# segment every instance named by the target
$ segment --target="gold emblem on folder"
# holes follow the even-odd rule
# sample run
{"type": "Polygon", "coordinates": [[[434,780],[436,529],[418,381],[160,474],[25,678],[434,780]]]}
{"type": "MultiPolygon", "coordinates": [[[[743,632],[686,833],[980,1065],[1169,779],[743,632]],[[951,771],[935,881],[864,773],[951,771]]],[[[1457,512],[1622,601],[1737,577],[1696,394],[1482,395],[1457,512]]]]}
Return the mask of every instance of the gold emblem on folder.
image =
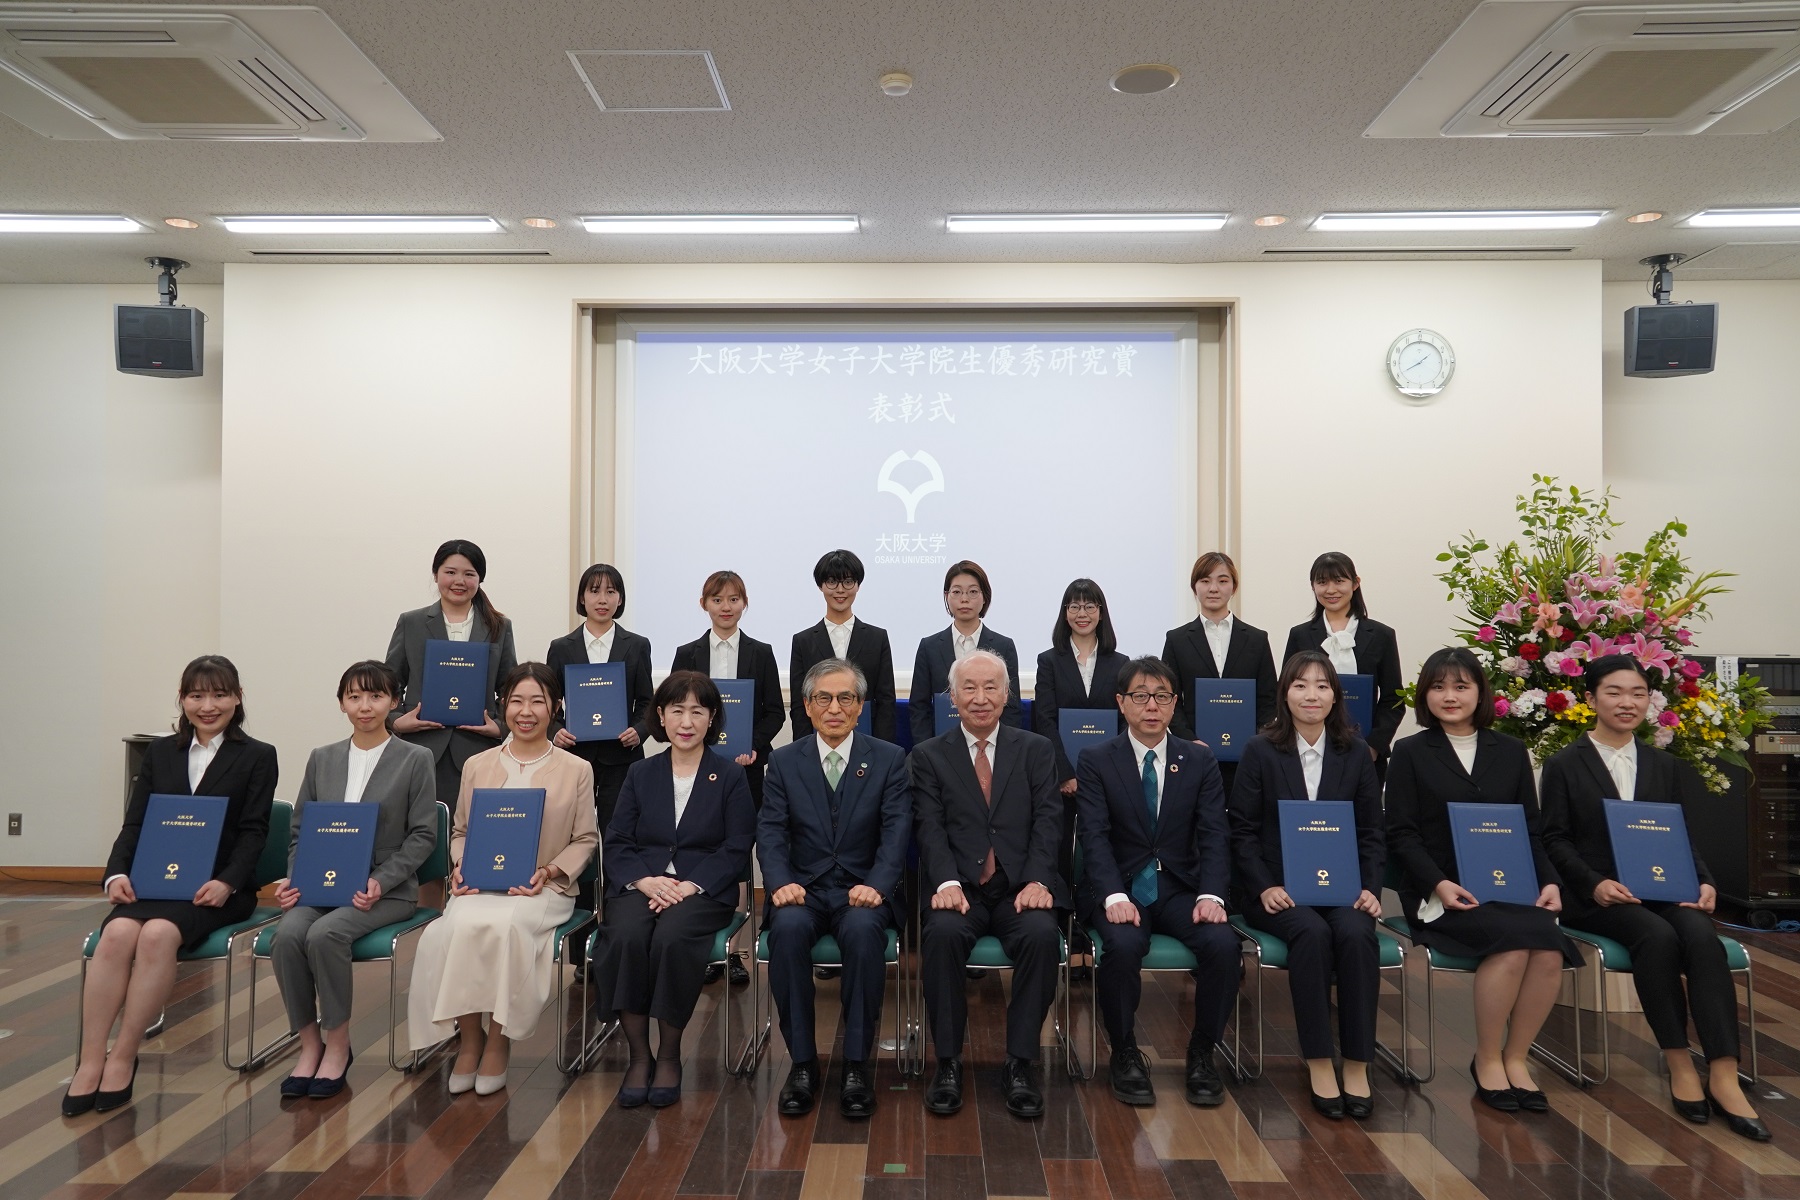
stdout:
{"type": "Polygon", "coordinates": [[[329,887],[335,886],[335,880],[338,873],[334,870],[326,870],[324,877],[324,886],[329,887]]]}
{"type": "Polygon", "coordinates": [[[593,727],[597,728],[603,725],[603,715],[597,712],[593,714],[591,719],[593,727]]]}
{"type": "Polygon", "coordinates": [[[1656,882],[1666,882],[1666,876],[1664,868],[1660,866],[1652,866],[1651,870],[1656,882]]]}
{"type": "Polygon", "coordinates": [[[1494,880],[1497,885],[1504,885],[1505,881],[1505,872],[1501,869],[1494,869],[1492,873],[1494,880]]]}
{"type": "Polygon", "coordinates": [[[174,880],[178,878],[179,864],[175,863],[167,864],[165,880],[174,880]]]}
{"type": "Polygon", "coordinates": [[[503,853],[494,855],[494,864],[492,869],[498,871],[504,869],[504,865],[505,857],[503,853]]]}
{"type": "Polygon", "coordinates": [[[453,712],[457,711],[460,706],[460,698],[456,696],[451,696],[449,700],[449,709],[453,712]]]}
{"type": "Polygon", "coordinates": [[[1317,870],[1318,882],[1319,886],[1329,886],[1329,870],[1322,868],[1317,870]]]}
{"type": "Polygon", "coordinates": [[[1221,732],[1220,741],[1222,746],[1229,746],[1231,741],[1231,735],[1229,731],[1221,732]]]}

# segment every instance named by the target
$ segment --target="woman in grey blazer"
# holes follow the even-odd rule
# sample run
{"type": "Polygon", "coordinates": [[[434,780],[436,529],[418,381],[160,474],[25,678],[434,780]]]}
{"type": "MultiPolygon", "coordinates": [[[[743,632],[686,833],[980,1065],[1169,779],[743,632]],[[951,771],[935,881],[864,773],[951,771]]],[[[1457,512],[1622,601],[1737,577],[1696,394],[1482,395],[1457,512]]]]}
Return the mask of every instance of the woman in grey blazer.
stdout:
{"type": "Polygon", "coordinates": [[[448,807],[456,804],[462,767],[470,757],[497,746],[503,737],[495,696],[498,681],[517,665],[511,622],[496,609],[481,586],[487,572],[485,556],[476,544],[456,538],[441,545],[433,557],[433,577],[441,598],[436,603],[400,614],[386,653],[386,664],[399,679],[398,703],[388,728],[408,741],[432,752],[436,771],[436,798],[448,807]],[[429,639],[490,642],[485,696],[490,700],[478,724],[452,728],[420,719],[426,643],[429,639]]]}
{"type": "Polygon", "coordinates": [[[383,663],[371,660],[353,664],[340,679],[337,698],[352,727],[351,738],[312,750],[297,797],[288,858],[291,873],[305,806],[312,801],[378,805],[374,850],[368,880],[344,908],[298,906],[299,892],[287,878],[276,884],[276,900],[285,911],[277,928],[271,955],[291,1029],[300,1037],[300,1054],[292,1072],[279,1086],[283,1097],[329,1098],[341,1091],[351,1058],[352,944],[362,935],[411,916],[418,904],[417,872],[435,848],[436,832],[434,767],[430,751],[389,735],[386,723],[397,703],[398,686],[392,671],[383,663]]]}

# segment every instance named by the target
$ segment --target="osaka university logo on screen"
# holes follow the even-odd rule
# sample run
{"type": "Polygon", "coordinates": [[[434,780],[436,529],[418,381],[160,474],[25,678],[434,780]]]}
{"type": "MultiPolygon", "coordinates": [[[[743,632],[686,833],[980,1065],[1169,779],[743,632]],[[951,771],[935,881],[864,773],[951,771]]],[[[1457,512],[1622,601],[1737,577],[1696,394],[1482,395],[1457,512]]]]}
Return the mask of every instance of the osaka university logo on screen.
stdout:
{"type": "Polygon", "coordinates": [[[933,456],[922,450],[912,454],[898,449],[886,459],[879,471],[876,482],[876,492],[895,495],[905,507],[907,524],[915,524],[918,504],[926,495],[945,492],[945,479],[941,466],[933,456]],[[929,475],[915,487],[909,489],[894,478],[896,469],[908,462],[918,463],[929,475]]]}
{"type": "Polygon", "coordinates": [[[947,539],[942,533],[924,534],[917,531],[917,513],[920,502],[929,495],[946,492],[946,483],[942,467],[932,455],[923,450],[912,453],[898,449],[886,459],[877,474],[875,489],[877,493],[894,495],[904,508],[908,530],[879,536],[874,551],[874,561],[878,563],[924,565],[941,564],[947,539]],[[896,473],[910,462],[916,468],[905,472],[906,480],[917,482],[911,487],[896,478],[896,473]],[[920,480],[918,467],[923,469],[924,477],[920,480]]]}

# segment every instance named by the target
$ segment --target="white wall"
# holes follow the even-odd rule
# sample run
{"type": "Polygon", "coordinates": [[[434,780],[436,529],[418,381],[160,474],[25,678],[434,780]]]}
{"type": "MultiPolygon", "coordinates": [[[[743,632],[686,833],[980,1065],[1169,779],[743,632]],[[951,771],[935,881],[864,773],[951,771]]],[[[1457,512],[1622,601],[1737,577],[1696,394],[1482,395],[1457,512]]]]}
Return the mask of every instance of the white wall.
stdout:
{"type": "Polygon", "coordinates": [[[0,286],[0,559],[7,567],[4,611],[10,649],[5,676],[13,717],[0,725],[0,813],[23,813],[24,835],[0,838],[0,862],[9,865],[100,865],[116,831],[125,781],[122,737],[136,732],[166,732],[178,711],[175,694],[182,665],[196,654],[234,650],[219,643],[219,451],[224,325],[220,287],[183,287],[182,300],[208,313],[206,375],[194,380],[159,380],[119,374],[113,368],[112,304],[154,302],[144,286],[0,286]]]}
{"type": "Polygon", "coordinates": [[[1800,444],[1800,384],[1795,367],[1796,330],[1800,330],[1800,281],[1710,281],[1678,275],[1678,301],[1717,301],[1721,307],[1716,369],[1709,374],[1669,379],[1632,379],[1622,375],[1623,311],[1650,302],[1641,283],[1606,284],[1603,291],[1605,475],[1620,498],[1614,509],[1629,522],[1621,534],[1638,543],[1669,519],[1683,519],[1690,531],[1685,547],[1695,568],[1736,570],[1732,592],[1712,602],[1713,619],[1699,627],[1699,647],[1719,653],[1800,654],[1800,631],[1790,603],[1800,589],[1800,558],[1793,549],[1791,526],[1800,509],[1800,468],[1792,454],[1800,444]]]}

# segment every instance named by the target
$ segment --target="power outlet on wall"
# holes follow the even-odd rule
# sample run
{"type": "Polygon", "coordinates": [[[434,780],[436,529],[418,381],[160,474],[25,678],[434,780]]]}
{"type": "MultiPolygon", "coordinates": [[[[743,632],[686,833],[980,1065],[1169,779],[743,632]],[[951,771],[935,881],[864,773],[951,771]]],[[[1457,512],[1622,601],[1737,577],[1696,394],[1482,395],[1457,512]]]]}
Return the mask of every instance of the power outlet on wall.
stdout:
{"type": "Polygon", "coordinates": [[[7,821],[7,832],[9,836],[17,836],[22,834],[22,814],[18,813],[9,813],[7,821]]]}

